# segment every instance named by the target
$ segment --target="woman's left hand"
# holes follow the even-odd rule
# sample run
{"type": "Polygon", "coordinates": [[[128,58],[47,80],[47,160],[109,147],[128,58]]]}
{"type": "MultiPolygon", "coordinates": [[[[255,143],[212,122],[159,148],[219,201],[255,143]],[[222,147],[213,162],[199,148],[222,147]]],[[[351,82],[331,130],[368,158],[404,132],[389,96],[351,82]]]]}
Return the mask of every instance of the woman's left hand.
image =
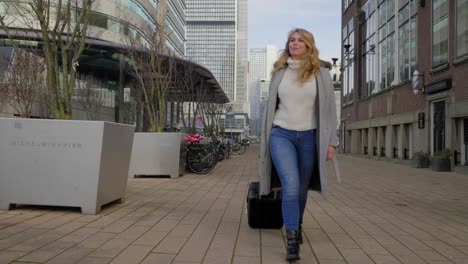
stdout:
{"type": "Polygon", "coordinates": [[[326,160],[328,161],[333,159],[335,152],[335,147],[330,145],[328,147],[327,156],[326,160]]]}

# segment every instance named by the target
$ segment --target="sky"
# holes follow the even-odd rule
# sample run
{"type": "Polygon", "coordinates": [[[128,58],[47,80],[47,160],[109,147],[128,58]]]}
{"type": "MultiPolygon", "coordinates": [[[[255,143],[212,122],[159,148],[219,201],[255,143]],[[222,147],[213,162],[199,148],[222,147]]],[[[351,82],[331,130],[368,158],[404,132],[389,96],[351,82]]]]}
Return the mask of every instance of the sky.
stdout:
{"type": "Polygon", "coordinates": [[[264,47],[268,44],[273,44],[280,49],[284,49],[288,32],[292,29],[298,27],[303,28],[313,33],[319,52],[321,58],[329,60],[334,57],[338,58],[342,55],[340,53],[341,31],[341,0],[249,0],[249,6],[248,27],[249,35],[249,48],[260,48],[264,47]]]}

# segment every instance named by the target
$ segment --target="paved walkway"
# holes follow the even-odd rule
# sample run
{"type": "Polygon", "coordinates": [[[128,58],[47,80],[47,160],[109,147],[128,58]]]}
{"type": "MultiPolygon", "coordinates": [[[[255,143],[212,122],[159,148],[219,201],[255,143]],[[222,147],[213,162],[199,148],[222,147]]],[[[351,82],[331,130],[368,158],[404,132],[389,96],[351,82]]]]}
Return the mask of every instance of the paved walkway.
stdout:
{"type": "MultiPolygon", "coordinates": [[[[140,178],[130,179],[125,203],[108,205],[96,216],[81,215],[78,209],[28,206],[11,211],[0,211],[0,264],[9,263],[100,263],[188,264],[203,263],[285,263],[284,230],[255,230],[248,227],[246,220],[245,199],[248,183],[256,178],[257,170],[258,148],[254,145],[243,155],[221,162],[210,175],[197,175],[189,174],[177,179],[140,178]]],[[[454,173],[438,173],[425,169],[415,169],[393,163],[340,155],[344,183],[340,186],[332,179],[329,186],[330,192],[329,199],[325,201],[316,193],[311,194],[304,226],[306,240],[301,249],[302,260],[296,263],[405,263],[409,264],[428,263],[468,263],[468,176],[454,173]]]]}

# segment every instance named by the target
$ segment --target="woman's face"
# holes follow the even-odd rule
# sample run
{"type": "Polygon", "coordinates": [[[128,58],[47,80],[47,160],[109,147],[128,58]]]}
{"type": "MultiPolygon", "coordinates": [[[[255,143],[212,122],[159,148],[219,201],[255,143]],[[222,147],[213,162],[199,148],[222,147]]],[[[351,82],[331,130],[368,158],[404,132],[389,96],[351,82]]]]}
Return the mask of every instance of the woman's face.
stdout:
{"type": "Polygon", "coordinates": [[[299,59],[305,54],[306,50],[306,46],[302,38],[298,32],[294,32],[290,38],[288,48],[289,46],[289,52],[292,58],[295,59],[299,59]]]}

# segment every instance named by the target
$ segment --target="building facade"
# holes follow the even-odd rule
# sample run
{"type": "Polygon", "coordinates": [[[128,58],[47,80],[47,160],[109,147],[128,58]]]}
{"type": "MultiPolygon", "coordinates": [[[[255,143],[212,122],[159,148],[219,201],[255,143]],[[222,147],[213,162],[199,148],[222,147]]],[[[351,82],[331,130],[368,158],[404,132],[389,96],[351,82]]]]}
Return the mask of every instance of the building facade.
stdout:
{"type": "Polygon", "coordinates": [[[235,101],[237,58],[236,49],[237,41],[236,37],[237,25],[237,0],[231,0],[207,1],[199,0],[186,0],[187,10],[186,16],[187,26],[187,57],[192,60],[208,68],[218,80],[231,102],[235,101]]]}
{"type": "MultiPolygon", "coordinates": [[[[144,32],[148,32],[147,29],[156,29],[156,22],[163,23],[167,32],[166,45],[178,56],[177,61],[185,65],[191,64],[200,69],[200,75],[210,81],[209,89],[220,90],[219,85],[211,73],[202,67],[185,60],[186,30],[186,19],[185,14],[187,6],[184,0],[96,0],[93,4],[89,22],[88,35],[86,39],[87,45],[79,61],[77,83],[81,86],[91,86],[88,81],[92,75],[93,89],[101,93],[104,101],[100,111],[99,120],[119,121],[118,114],[120,110],[117,109],[118,101],[127,102],[129,95],[128,88],[124,88],[127,76],[126,72],[121,69],[122,61],[122,50],[128,48],[125,44],[127,38],[132,38],[144,43],[147,38],[144,32]],[[116,95],[122,91],[123,96],[118,99],[116,95]]],[[[18,8],[21,4],[11,1],[0,0],[0,15],[5,15],[12,32],[29,48],[41,48],[41,34],[24,34],[29,31],[36,31],[30,25],[36,25],[30,20],[30,24],[24,23],[25,13],[18,8]]],[[[0,32],[1,76],[2,78],[8,69],[4,64],[6,57],[11,57],[14,51],[10,42],[5,33],[0,32]]],[[[80,114],[80,106],[72,101],[73,119],[86,119],[80,114]]],[[[40,108],[41,104],[36,104],[33,109],[33,116],[43,117],[48,115],[40,108]]],[[[14,115],[14,110],[4,106],[0,111],[0,115],[8,117],[14,115]]],[[[221,91],[223,98],[223,102],[229,101],[221,91]]]]}
{"type": "Polygon", "coordinates": [[[273,65],[277,59],[279,49],[272,45],[268,45],[264,48],[251,48],[249,54],[249,98],[250,108],[251,128],[251,134],[259,136],[260,135],[261,121],[262,115],[261,102],[267,100],[269,90],[268,89],[270,81],[270,77],[273,65]]]}
{"type": "Polygon", "coordinates": [[[248,0],[237,0],[237,49],[236,53],[237,53],[236,85],[234,102],[233,109],[235,113],[248,113],[249,109],[248,100],[248,0]]]}
{"type": "MultiPolygon", "coordinates": [[[[247,104],[248,96],[248,85],[247,81],[248,69],[248,0],[221,0],[215,1],[193,0],[187,0],[187,57],[209,69],[219,82],[220,86],[228,97],[232,105],[232,111],[237,122],[246,124],[244,114],[248,111],[249,105],[247,104]]],[[[245,126],[242,133],[248,135],[250,128],[245,126]]],[[[230,122],[222,117],[220,124],[227,124],[230,122]]],[[[223,127],[226,132],[232,132],[230,126],[223,127]]],[[[239,133],[238,129],[233,133],[239,133]]]]}
{"type": "Polygon", "coordinates": [[[468,81],[468,0],[440,0],[428,1],[406,0],[377,0],[357,1],[347,0],[343,2],[342,35],[342,102],[340,148],[344,152],[398,159],[409,159],[417,152],[424,152],[432,155],[436,152],[450,148],[453,163],[457,165],[468,165],[468,81]]]}
{"type": "Polygon", "coordinates": [[[100,28],[105,30],[99,37],[104,40],[119,43],[123,41],[122,35],[144,38],[142,31],[146,27],[155,28],[156,17],[162,17],[168,33],[166,39],[166,43],[171,50],[180,57],[185,57],[186,31],[186,6],[185,1],[181,0],[96,0],[93,5],[93,11],[90,21],[90,26],[100,28]],[[117,34],[109,34],[112,32],[117,34]]]}

